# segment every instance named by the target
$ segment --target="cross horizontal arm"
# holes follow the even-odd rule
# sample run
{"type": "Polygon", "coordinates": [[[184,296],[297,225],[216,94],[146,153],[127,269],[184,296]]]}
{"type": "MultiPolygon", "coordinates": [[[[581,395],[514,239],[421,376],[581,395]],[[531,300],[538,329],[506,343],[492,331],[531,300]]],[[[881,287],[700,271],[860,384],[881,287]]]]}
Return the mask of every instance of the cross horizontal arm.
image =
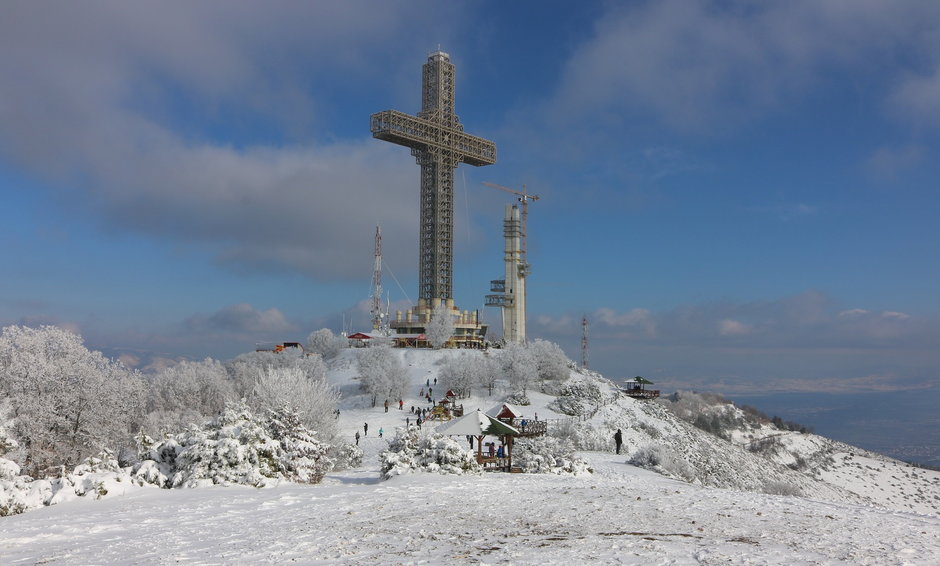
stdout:
{"type": "Polygon", "coordinates": [[[371,117],[371,129],[373,137],[415,149],[430,149],[434,148],[455,153],[457,160],[475,166],[489,165],[496,162],[496,148],[494,142],[417,117],[393,110],[374,113],[371,117]]]}

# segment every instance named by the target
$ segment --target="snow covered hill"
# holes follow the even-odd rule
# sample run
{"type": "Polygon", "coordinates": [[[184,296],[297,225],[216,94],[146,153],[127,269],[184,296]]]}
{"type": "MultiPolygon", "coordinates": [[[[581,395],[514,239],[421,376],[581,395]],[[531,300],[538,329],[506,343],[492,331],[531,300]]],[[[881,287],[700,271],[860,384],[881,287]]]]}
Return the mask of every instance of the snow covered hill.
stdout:
{"type": "MultiPolygon", "coordinates": [[[[554,564],[591,562],[637,564],[940,564],[940,475],[812,434],[793,433],[746,417],[737,406],[717,404],[693,408],[709,417],[721,412],[724,439],[690,424],[689,406],[638,400],[619,395],[612,383],[595,373],[572,370],[567,399],[529,389],[526,417],[549,421],[552,432],[573,441],[595,472],[581,475],[521,474],[446,475],[418,473],[381,481],[378,459],[398,428],[415,419],[409,408],[430,406],[418,393],[431,387],[440,398],[445,360],[463,354],[455,351],[395,350],[412,384],[401,411],[395,398],[387,411],[358,388],[355,350],[346,350],[330,363],[328,378],[343,393],[336,427],[342,440],[352,441],[368,422],[368,433],[358,441],[365,454],[362,467],[329,474],[321,485],[283,485],[264,489],[239,487],[169,490],[146,487],[114,488],[99,502],[84,498],[0,519],[0,564],[174,563],[179,562],[255,564],[288,562],[336,564],[384,563],[421,564],[481,563],[554,564]],[[625,453],[614,455],[613,432],[622,429],[625,453]]],[[[505,387],[488,396],[485,388],[474,388],[462,402],[466,411],[490,409],[504,401],[505,387]]]]}
{"type": "MultiPolygon", "coordinates": [[[[552,410],[555,396],[529,391],[530,405],[522,407],[528,417],[552,421],[583,450],[614,451],[613,434],[619,427],[623,432],[625,454],[623,461],[645,454],[658,462],[654,467],[668,476],[699,485],[786,495],[797,495],[834,501],[882,506],[901,511],[940,514],[940,472],[923,469],[813,434],[784,431],[769,423],[755,424],[738,408],[728,404],[703,409],[734,413],[727,420],[735,424],[728,430],[729,441],[699,429],[667,408],[667,404],[618,395],[615,385],[595,372],[572,369],[572,380],[596,384],[600,391],[595,399],[582,400],[587,415],[575,417],[552,410]]],[[[405,424],[411,406],[428,407],[417,395],[437,378],[445,359],[462,354],[455,351],[395,350],[410,375],[414,396],[405,398],[405,411],[397,411],[397,403],[385,414],[381,399],[377,408],[371,408],[370,398],[357,390],[355,350],[347,350],[331,364],[329,379],[343,391],[339,429],[350,437],[368,421],[371,436],[363,441],[363,448],[374,456],[388,444],[372,437],[382,427],[387,435],[405,424]]],[[[503,400],[498,392],[491,397],[477,387],[469,398],[461,400],[466,410],[491,409],[503,400]]],[[[491,355],[500,356],[496,349],[491,355]]]]}
{"type": "Polygon", "coordinates": [[[830,564],[891,566],[938,564],[940,517],[851,504],[694,486],[627,465],[612,453],[591,452],[586,454],[596,473],[585,476],[486,474],[478,476],[409,475],[380,482],[374,469],[332,474],[317,487],[286,484],[268,490],[240,487],[173,490],[141,489],[123,497],[72,502],[0,519],[0,561],[4,564],[281,564],[286,563],[315,564],[750,564],[771,565],[830,564]]]}

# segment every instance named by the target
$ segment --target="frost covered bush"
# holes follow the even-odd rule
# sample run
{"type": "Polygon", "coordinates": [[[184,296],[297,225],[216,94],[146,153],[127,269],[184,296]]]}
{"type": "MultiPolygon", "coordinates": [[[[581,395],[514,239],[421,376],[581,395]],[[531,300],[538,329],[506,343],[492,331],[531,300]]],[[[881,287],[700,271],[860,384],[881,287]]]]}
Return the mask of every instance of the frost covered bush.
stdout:
{"type": "Polygon", "coordinates": [[[35,328],[8,326],[0,334],[0,398],[8,400],[11,420],[10,432],[18,441],[23,454],[18,464],[34,476],[46,475],[62,466],[73,466],[89,455],[104,447],[115,447],[130,440],[130,431],[142,414],[144,385],[138,374],[125,368],[121,363],[104,357],[100,352],[88,351],[79,335],[54,326],[35,328]]]}
{"type": "Polygon", "coordinates": [[[589,422],[579,422],[575,419],[566,419],[552,427],[551,435],[561,440],[569,442],[576,450],[595,451],[607,451],[611,449],[612,443],[612,432],[596,428],[589,422]]]}
{"type": "Polygon", "coordinates": [[[676,415],[700,429],[726,440],[730,440],[733,432],[737,430],[746,430],[751,426],[760,424],[756,422],[749,422],[750,416],[719,395],[711,393],[702,393],[686,391],[677,391],[660,402],[676,415]]]}
{"type": "Polygon", "coordinates": [[[575,456],[572,443],[568,440],[547,436],[520,438],[513,444],[513,464],[522,468],[525,473],[576,474],[592,472],[587,463],[575,456]]]}
{"type": "Polygon", "coordinates": [[[396,429],[396,435],[389,444],[389,449],[380,454],[380,462],[385,479],[415,471],[437,472],[443,474],[453,474],[476,473],[482,471],[474,455],[466,451],[458,442],[447,436],[436,433],[420,436],[418,428],[410,425],[407,429],[400,427],[396,429]]]}
{"type": "Polygon", "coordinates": [[[692,467],[673,451],[666,447],[658,444],[654,444],[643,447],[633,454],[629,461],[631,465],[651,470],[675,479],[691,482],[695,480],[696,475],[692,467]]]}
{"type": "Polygon", "coordinates": [[[51,505],[85,496],[90,496],[99,499],[109,494],[124,494],[133,484],[127,470],[121,469],[113,455],[108,451],[104,451],[97,455],[86,459],[67,474],[63,468],[59,478],[34,480],[27,476],[19,475],[19,467],[13,462],[0,458],[0,517],[24,512],[30,509],[51,505]]]}
{"type": "MultiPolygon", "coordinates": [[[[252,394],[248,399],[249,406],[256,412],[261,413],[289,406],[296,411],[305,427],[318,433],[319,437],[328,441],[334,437],[336,424],[335,412],[340,396],[337,388],[327,382],[325,376],[325,370],[317,369],[307,373],[300,367],[266,368],[258,375],[252,394]]],[[[322,365],[318,357],[311,358],[313,365],[322,365]]]]}
{"type": "Polygon", "coordinates": [[[527,346],[536,362],[537,377],[542,392],[553,393],[558,385],[570,377],[570,361],[564,353],[560,346],[552,342],[540,339],[531,341],[527,346]]]}
{"type": "Polygon", "coordinates": [[[767,494],[786,496],[802,496],[802,491],[799,487],[783,481],[769,481],[764,484],[762,491],[767,494]]]}
{"type": "Polygon", "coordinates": [[[307,351],[318,354],[325,360],[329,360],[337,356],[342,349],[347,346],[346,340],[342,337],[337,336],[329,329],[323,328],[311,333],[307,339],[307,351]]]}
{"type": "Polygon", "coordinates": [[[517,391],[507,396],[505,400],[506,402],[514,405],[523,406],[527,406],[531,403],[524,391],[517,391]]]}
{"type": "Polygon", "coordinates": [[[318,483],[332,467],[332,461],[327,457],[328,445],[318,441],[313,433],[303,425],[297,413],[286,409],[271,411],[267,417],[258,417],[243,403],[235,403],[226,407],[219,416],[201,427],[193,426],[184,432],[156,442],[145,436],[139,437],[141,462],[134,468],[134,477],[141,483],[151,483],[164,487],[240,484],[262,487],[283,479],[304,483],[318,483]]]}
{"type": "Polygon", "coordinates": [[[362,463],[363,457],[363,452],[361,448],[349,443],[342,443],[337,445],[333,445],[328,454],[333,462],[333,470],[345,470],[359,467],[362,463]]]}
{"type": "Polygon", "coordinates": [[[427,339],[434,349],[439,349],[445,347],[454,334],[455,315],[443,302],[433,309],[430,322],[428,324],[426,330],[427,339]]]}
{"type": "Polygon", "coordinates": [[[373,346],[359,351],[357,358],[357,365],[361,388],[370,395],[373,408],[375,406],[378,398],[397,400],[403,397],[410,384],[406,369],[402,365],[399,356],[388,346],[373,346]]]}
{"type": "Polygon", "coordinates": [[[173,366],[162,369],[150,380],[149,394],[147,400],[147,413],[141,428],[151,434],[159,434],[184,428],[190,424],[199,423],[221,411],[226,403],[236,400],[235,389],[226,369],[222,363],[209,358],[199,362],[182,361],[173,366]]]}
{"type": "Polygon", "coordinates": [[[531,350],[524,345],[514,343],[510,343],[503,349],[499,358],[501,363],[503,372],[508,380],[511,387],[514,391],[520,391],[525,395],[528,389],[538,378],[538,362],[531,350]]]}
{"type": "Polygon", "coordinates": [[[583,380],[573,380],[563,385],[558,392],[558,397],[548,406],[553,410],[560,413],[575,416],[589,415],[605,402],[599,385],[593,381],[583,380]]]}

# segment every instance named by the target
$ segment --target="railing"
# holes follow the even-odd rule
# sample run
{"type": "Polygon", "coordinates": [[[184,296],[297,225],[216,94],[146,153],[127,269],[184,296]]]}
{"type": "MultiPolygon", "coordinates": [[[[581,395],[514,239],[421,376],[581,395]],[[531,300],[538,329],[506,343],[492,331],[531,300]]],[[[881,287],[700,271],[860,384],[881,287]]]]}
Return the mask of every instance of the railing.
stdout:
{"type": "Polygon", "coordinates": [[[510,467],[510,462],[509,458],[503,457],[490,457],[485,455],[477,456],[478,463],[483,467],[484,471],[508,471],[510,467]]]}
{"type": "Polygon", "coordinates": [[[520,432],[520,436],[524,436],[524,437],[541,435],[547,433],[548,423],[544,420],[542,421],[527,421],[525,425],[519,424],[515,425],[520,432]]]}
{"type": "Polygon", "coordinates": [[[660,390],[632,389],[620,389],[624,394],[633,398],[648,399],[652,399],[660,397],[660,390]]]}

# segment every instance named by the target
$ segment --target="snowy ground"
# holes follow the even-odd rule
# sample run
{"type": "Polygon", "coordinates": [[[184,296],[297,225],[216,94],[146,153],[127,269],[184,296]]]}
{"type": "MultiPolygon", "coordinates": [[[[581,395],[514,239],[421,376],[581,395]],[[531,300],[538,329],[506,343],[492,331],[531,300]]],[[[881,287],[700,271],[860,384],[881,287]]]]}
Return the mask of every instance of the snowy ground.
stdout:
{"type": "MultiPolygon", "coordinates": [[[[907,468],[860,453],[842,454],[822,470],[826,480],[879,503],[875,506],[692,486],[625,464],[626,457],[607,452],[583,452],[596,473],[577,477],[495,473],[466,476],[416,474],[380,481],[378,455],[406,418],[413,419],[409,406],[420,406],[417,391],[435,376],[438,358],[429,352],[403,351],[402,358],[415,384],[415,395],[405,399],[405,409],[374,407],[356,389],[351,352],[334,366],[329,378],[345,393],[337,430],[348,441],[368,421],[370,433],[359,442],[366,455],[362,468],[330,474],[320,486],[286,485],[268,489],[237,487],[168,490],[137,488],[96,501],[86,497],[0,519],[0,564],[269,564],[276,563],[363,564],[755,564],[940,565],[940,515],[934,513],[939,473],[907,468]],[[927,503],[907,508],[913,500],[927,503]]],[[[497,405],[497,398],[483,396],[465,401],[468,411],[497,405]]],[[[553,418],[542,397],[533,393],[531,409],[543,418],[553,418]]],[[[649,419],[645,428],[655,425],[655,413],[635,412],[628,419],[649,419]]],[[[793,436],[792,442],[823,442],[812,437],[793,436]]],[[[818,447],[806,446],[807,458],[818,447]]]]}
{"type": "Polygon", "coordinates": [[[141,489],[121,497],[69,502],[0,520],[0,564],[168,564],[181,562],[203,564],[313,563],[328,564],[573,564],[591,562],[610,564],[821,564],[940,564],[940,517],[795,498],[694,487],[625,465],[620,457],[606,453],[588,453],[596,474],[576,477],[492,473],[481,476],[449,476],[417,474],[379,482],[377,469],[333,474],[319,486],[284,485],[273,489],[219,488],[173,490],[141,489]]]}

